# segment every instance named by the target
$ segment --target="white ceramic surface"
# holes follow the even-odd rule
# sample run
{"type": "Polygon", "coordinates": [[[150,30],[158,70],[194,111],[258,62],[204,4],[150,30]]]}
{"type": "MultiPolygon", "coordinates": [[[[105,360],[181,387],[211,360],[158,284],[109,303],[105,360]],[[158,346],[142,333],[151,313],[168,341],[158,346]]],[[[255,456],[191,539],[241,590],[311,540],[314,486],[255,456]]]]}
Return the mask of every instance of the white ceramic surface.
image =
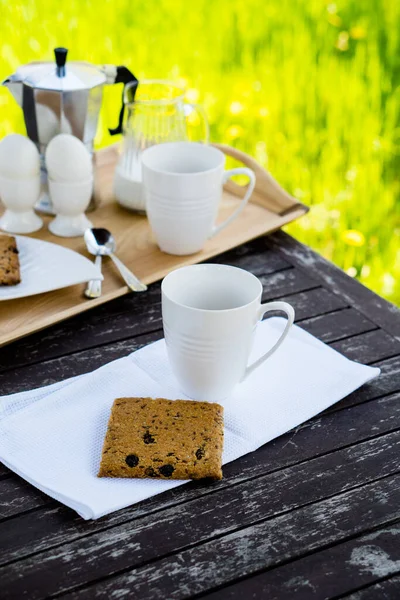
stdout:
{"type": "Polygon", "coordinates": [[[191,398],[198,400],[219,401],[228,396],[236,384],[248,376],[278,349],[287,335],[294,320],[294,309],[286,302],[272,302],[261,305],[262,287],[261,283],[253,274],[238,268],[224,265],[200,264],[177,269],[165,277],[162,283],[162,314],[165,339],[171,367],[184,393],[191,398]],[[287,316],[287,324],[279,340],[251,365],[247,364],[252,346],[256,325],[268,311],[283,311],[287,316]]]}
{"type": "Polygon", "coordinates": [[[239,216],[251,196],[255,183],[255,174],[249,168],[240,168],[224,171],[225,155],[218,149],[198,143],[186,142],[174,142],[154,146],[145,150],[142,156],[143,182],[145,190],[147,211],[151,227],[161,250],[167,253],[177,255],[186,255],[196,253],[202,249],[207,239],[217,234],[239,216]],[[217,227],[215,223],[222,194],[223,185],[231,176],[243,174],[249,177],[250,183],[245,195],[232,215],[217,227]]]}
{"type": "Polygon", "coordinates": [[[40,173],[32,177],[23,179],[9,178],[0,175],[0,197],[6,209],[0,220],[0,228],[10,233],[31,233],[40,229],[43,223],[41,219],[34,213],[33,208],[40,194],[40,173]]]}
{"type": "Polygon", "coordinates": [[[15,286],[0,286],[0,300],[8,300],[37,294],[86,282],[92,279],[104,279],[100,271],[93,262],[78,253],[59,245],[23,236],[16,236],[21,268],[21,283],[15,286]]]}
{"type": "Polygon", "coordinates": [[[129,175],[118,165],[115,171],[113,186],[114,194],[118,202],[125,208],[138,212],[146,213],[146,207],[145,196],[142,181],[141,167],[138,163],[135,167],[130,170],[129,175]]]}
{"type": "Polygon", "coordinates": [[[93,188],[93,176],[85,181],[72,183],[68,182],[60,182],[49,179],[49,190],[53,206],[57,216],[49,225],[49,229],[53,234],[63,237],[77,237],[84,234],[85,230],[93,225],[84,214],[89,205],[93,188]]]}
{"type": "Polygon", "coordinates": [[[84,213],[83,213],[75,217],[73,217],[58,215],[50,222],[48,227],[50,232],[59,237],[81,237],[87,229],[93,227],[93,223],[88,219],[84,213]]]}
{"type": "Polygon", "coordinates": [[[41,218],[32,210],[21,213],[17,213],[7,209],[0,218],[0,229],[6,232],[16,234],[25,234],[32,233],[41,229],[43,222],[41,218]]]}

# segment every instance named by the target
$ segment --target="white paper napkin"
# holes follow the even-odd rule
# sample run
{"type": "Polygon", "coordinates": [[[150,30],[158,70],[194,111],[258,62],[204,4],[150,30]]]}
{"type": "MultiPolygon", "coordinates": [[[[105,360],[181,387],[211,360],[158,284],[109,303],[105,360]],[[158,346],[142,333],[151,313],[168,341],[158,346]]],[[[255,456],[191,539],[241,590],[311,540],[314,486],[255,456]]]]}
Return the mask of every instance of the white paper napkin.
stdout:
{"type": "MultiPolygon", "coordinates": [[[[97,478],[102,446],[112,403],[116,397],[127,396],[165,397],[170,399],[185,398],[169,368],[164,340],[160,340],[126,357],[110,363],[93,372],[43,388],[0,398],[0,461],[36,487],[75,510],[85,519],[97,518],[179,485],[181,481],[97,478]]],[[[255,449],[317,414],[379,374],[380,370],[362,365],[349,360],[295,325],[282,347],[243,383],[237,387],[231,397],[223,402],[225,410],[225,436],[223,462],[227,463],[255,449]]],[[[257,358],[277,339],[284,326],[283,319],[275,317],[258,325],[252,359],[257,358]]]]}

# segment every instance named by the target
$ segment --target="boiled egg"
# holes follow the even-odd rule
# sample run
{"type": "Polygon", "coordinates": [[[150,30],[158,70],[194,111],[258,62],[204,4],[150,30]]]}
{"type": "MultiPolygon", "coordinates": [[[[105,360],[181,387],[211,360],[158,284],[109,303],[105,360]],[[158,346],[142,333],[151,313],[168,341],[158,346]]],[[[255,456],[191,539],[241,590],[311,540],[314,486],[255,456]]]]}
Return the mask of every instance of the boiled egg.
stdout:
{"type": "Polygon", "coordinates": [[[66,134],[59,134],[52,139],[46,148],[45,159],[49,178],[54,181],[67,183],[87,181],[92,177],[93,172],[92,159],[91,155],[84,144],[77,138],[72,135],[66,134]]]}
{"type": "Polygon", "coordinates": [[[0,173],[2,177],[10,179],[24,180],[37,177],[40,172],[40,158],[38,150],[35,144],[28,138],[19,134],[10,134],[2,139],[0,143],[0,173]]]}

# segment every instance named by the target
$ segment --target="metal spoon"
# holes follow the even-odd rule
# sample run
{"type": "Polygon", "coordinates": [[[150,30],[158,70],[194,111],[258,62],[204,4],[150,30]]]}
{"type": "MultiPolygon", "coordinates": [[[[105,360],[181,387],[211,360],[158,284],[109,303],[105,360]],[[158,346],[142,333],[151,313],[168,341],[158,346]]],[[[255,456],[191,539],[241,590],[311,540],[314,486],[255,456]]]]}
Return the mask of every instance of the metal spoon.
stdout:
{"type": "MultiPolygon", "coordinates": [[[[90,280],[88,283],[84,293],[85,296],[90,299],[94,299],[100,297],[102,292],[102,284],[101,280],[90,280]]],[[[95,260],[95,265],[101,272],[102,260],[102,256],[99,254],[97,254],[95,260]]]]}
{"type": "Polygon", "coordinates": [[[95,256],[109,256],[112,260],[119,271],[125,282],[132,291],[139,292],[147,290],[147,286],[140,281],[115,255],[116,243],[110,231],[103,228],[93,228],[85,230],[84,238],[88,251],[95,256]]]}

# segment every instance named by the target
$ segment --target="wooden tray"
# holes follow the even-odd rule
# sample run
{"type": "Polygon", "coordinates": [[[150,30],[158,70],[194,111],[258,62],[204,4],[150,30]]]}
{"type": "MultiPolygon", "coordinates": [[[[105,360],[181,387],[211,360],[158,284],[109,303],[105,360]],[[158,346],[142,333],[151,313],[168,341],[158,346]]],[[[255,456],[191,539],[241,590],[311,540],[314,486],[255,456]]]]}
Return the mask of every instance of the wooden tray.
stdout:
{"type": "MultiPolygon", "coordinates": [[[[250,201],[238,219],[214,238],[208,241],[203,251],[194,255],[184,257],[172,256],[162,253],[154,242],[146,217],[137,215],[119,206],[114,200],[112,191],[113,175],[118,155],[118,146],[111,146],[98,152],[95,157],[96,173],[95,195],[99,206],[89,216],[95,226],[104,226],[112,231],[117,241],[117,254],[136,275],[147,284],[161,279],[174,268],[203,261],[261,235],[275,230],[306,213],[308,208],[293,198],[250,156],[228,146],[215,144],[221,151],[256,171],[256,186],[250,201]]],[[[0,346],[39,330],[129,292],[110,260],[106,258],[103,262],[103,296],[94,300],[88,300],[83,295],[84,286],[80,285],[25,298],[0,302],[0,346]]],[[[218,218],[222,221],[233,211],[245,189],[231,181],[225,187],[218,218]]],[[[53,236],[47,229],[48,217],[44,217],[46,224],[34,237],[63,245],[89,256],[82,238],[71,238],[65,239],[53,236]]]]}

